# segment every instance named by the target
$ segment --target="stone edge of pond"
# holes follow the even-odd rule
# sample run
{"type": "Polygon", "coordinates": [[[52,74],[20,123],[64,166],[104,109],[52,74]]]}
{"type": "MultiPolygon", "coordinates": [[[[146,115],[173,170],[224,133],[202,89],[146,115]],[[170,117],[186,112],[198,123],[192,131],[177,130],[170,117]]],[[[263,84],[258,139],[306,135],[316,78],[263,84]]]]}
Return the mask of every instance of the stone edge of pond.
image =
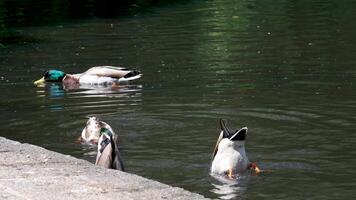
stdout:
{"type": "Polygon", "coordinates": [[[108,200],[113,199],[205,199],[202,195],[190,192],[178,187],[174,187],[152,180],[136,175],[115,170],[107,169],[97,166],[87,161],[79,159],[48,150],[38,146],[19,142],[0,137],[0,192],[1,190],[0,199],[87,199],[104,199],[108,200]]]}

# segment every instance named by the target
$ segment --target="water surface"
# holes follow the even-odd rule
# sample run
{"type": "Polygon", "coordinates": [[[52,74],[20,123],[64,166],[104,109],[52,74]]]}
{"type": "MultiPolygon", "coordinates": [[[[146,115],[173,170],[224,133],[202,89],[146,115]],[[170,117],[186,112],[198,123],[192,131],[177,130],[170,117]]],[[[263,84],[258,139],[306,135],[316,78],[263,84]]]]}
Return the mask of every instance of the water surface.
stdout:
{"type": "Polygon", "coordinates": [[[85,124],[87,116],[95,115],[110,124],[120,136],[123,156],[127,171],[202,194],[209,198],[264,199],[350,199],[355,196],[355,142],[356,96],[355,92],[356,58],[356,29],[351,21],[356,18],[355,3],[331,1],[245,1],[217,0],[213,1],[197,1],[158,8],[133,16],[110,19],[90,19],[47,26],[23,28],[23,34],[39,40],[25,44],[9,45],[0,48],[1,136],[38,145],[55,151],[91,161],[95,160],[95,147],[79,145],[75,142],[85,124]],[[234,182],[212,178],[209,174],[211,154],[219,132],[218,118],[230,119],[230,125],[236,128],[245,126],[249,128],[246,147],[249,158],[266,171],[258,176],[244,175],[234,182]],[[143,79],[113,90],[105,88],[67,90],[59,84],[49,84],[42,88],[32,84],[45,70],[56,67],[69,73],[80,72],[97,65],[119,65],[140,70],[144,73],[143,79]]]}

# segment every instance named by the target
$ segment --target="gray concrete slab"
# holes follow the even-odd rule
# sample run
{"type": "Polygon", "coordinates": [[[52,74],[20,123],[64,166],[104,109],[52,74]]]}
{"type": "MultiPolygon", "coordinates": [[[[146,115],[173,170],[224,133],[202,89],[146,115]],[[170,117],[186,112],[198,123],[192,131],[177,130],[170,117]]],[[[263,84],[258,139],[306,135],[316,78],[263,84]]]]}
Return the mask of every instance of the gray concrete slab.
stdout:
{"type": "Polygon", "coordinates": [[[152,200],[159,199],[205,199],[201,195],[189,192],[180,188],[170,186],[132,174],[110,169],[106,169],[95,165],[90,162],[44,149],[40,147],[29,144],[24,144],[1,137],[0,138],[0,192],[0,199],[6,200],[21,199],[43,199],[47,200],[66,199],[76,199],[94,200],[103,199],[107,200],[116,199],[148,199],[152,200]]]}

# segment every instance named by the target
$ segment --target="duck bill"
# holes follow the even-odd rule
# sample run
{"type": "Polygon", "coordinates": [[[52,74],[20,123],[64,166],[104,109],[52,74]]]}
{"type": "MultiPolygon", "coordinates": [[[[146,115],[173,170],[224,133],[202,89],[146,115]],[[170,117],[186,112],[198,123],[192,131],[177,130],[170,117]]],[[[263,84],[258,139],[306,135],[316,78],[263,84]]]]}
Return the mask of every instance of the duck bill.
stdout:
{"type": "Polygon", "coordinates": [[[43,85],[45,82],[45,80],[43,76],[41,79],[34,81],[34,84],[38,86],[39,85],[43,85]]]}
{"type": "Polygon", "coordinates": [[[223,138],[223,131],[221,131],[221,132],[214,148],[214,149],[212,157],[213,160],[218,150],[218,147],[220,142],[223,138]]]}

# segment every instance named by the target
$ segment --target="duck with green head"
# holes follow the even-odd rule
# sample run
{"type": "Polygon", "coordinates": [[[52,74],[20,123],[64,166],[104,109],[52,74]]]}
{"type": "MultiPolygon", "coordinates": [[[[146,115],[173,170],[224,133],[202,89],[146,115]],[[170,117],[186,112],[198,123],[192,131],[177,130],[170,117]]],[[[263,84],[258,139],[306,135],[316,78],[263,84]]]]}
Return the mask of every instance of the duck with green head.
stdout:
{"type": "Polygon", "coordinates": [[[133,70],[129,70],[121,67],[105,66],[96,66],[98,67],[93,67],[82,73],[74,74],[69,74],[59,70],[48,70],[41,79],[34,82],[35,85],[41,85],[47,82],[62,82],[63,84],[68,86],[73,85],[112,85],[126,83],[129,81],[137,79],[143,75],[139,71],[133,70]]]}

